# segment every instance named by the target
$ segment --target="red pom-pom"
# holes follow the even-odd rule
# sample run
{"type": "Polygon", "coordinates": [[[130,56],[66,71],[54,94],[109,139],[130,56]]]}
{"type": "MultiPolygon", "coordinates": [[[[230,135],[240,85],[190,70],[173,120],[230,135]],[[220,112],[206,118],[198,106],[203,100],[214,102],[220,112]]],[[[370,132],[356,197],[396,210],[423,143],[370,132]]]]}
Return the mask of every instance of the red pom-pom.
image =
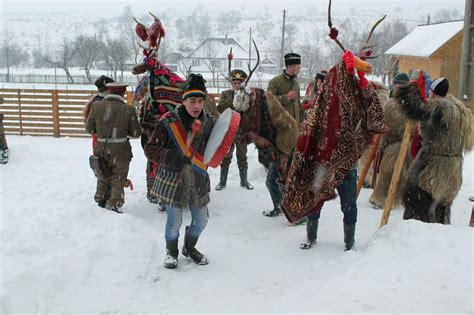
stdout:
{"type": "Polygon", "coordinates": [[[354,73],[355,65],[355,59],[354,54],[350,51],[345,51],[343,54],[342,59],[345,64],[347,72],[352,74],[354,73]]]}
{"type": "Polygon", "coordinates": [[[365,77],[365,73],[361,71],[358,71],[359,81],[359,83],[358,84],[361,89],[364,89],[368,87],[369,86],[369,82],[365,77]]]}
{"type": "Polygon", "coordinates": [[[200,120],[196,119],[195,119],[192,124],[192,132],[195,134],[199,133],[201,129],[202,125],[202,122],[200,120]]]}
{"type": "Polygon", "coordinates": [[[330,33],[328,34],[330,38],[334,40],[335,39],[337,38],[339,32],[338,31],[335,27],[331,27],[330,29],[330,33]]]}
{"type": "Polygon", "coordinates": [[[366,57],[370,57],[373,53],[373,51],[371,50],[366,50],[363,52],[363,56],[366,57]]]}

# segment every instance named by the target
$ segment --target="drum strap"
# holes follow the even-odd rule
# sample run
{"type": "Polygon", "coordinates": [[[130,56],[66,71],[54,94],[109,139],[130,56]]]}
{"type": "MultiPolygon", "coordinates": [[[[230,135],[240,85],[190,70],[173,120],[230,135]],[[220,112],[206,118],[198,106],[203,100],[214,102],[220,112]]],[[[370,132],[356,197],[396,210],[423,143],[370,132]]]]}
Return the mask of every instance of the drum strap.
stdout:
{"type": "Polygon", "coordinates": [[[193,169],[203,176],[207,176],[207,165],[203,161],[203,156],[198,152],[191,146],[187,151],[186,146],[187,135],[182,126],[178,121],[174,121],[164,125],[167,131],[169,136],[173,141],[178,149],[184,156],[185,153],[187,157],[191,159],[191,162],[193,169]]]}

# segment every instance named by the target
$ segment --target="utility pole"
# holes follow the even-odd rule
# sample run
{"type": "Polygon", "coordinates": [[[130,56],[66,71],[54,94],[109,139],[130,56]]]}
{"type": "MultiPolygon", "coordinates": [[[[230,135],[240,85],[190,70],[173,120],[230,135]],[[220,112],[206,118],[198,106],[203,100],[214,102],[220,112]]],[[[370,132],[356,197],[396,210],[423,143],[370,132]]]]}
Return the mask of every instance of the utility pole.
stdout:
{"type": "Polygon", "coordinates": [[[251,62],[252,46],[252,29],[250,26],[249,31],[249,58],[248,62],[251,67],[251,62]]]}
{"type": "Polygon", "coordinates": [[[286,10],[283,10],[283,16],[282,33],[281,44],[281,48],[280,55],[281,53],[280,60],[280,69],[283,69],[284,67],[284,48],[285,28],[286,10]]]}
{"type": "MultiPolygon", "coordinates": [[[[9,58],[10,48],[10,43],[9,39],[5,39],[5,43],[4,48],[6,52],[6,56],[7,74],[6,81],[9,82],[10,82],[10,62],[9,58]]],[[[7,33],[6,36],[9,36],[7,33]]]]}
{"type": "Polygon", "coordinates": [[[473,41],[469,39],[474,36],[474,9],[472,0],[466,0],[464,20],[463,39],[461,53],[461,63],[458,84],[458,98],[463,101],[471,104],[471,110],[474,110],[473,99],[472,95],[474,87],[474,80],[473,76],[474,68],[474,61],[472,57],[474,50],[473,41]]]}

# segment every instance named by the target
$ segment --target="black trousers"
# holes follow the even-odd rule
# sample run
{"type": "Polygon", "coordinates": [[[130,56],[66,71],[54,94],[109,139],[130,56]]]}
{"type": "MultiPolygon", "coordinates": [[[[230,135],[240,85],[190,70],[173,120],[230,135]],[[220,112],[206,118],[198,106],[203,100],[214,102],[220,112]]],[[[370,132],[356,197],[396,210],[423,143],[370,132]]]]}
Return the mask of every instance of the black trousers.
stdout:
{"type": "Polygon", "coordinates": [[[446,204],[440,203],[434,200],[432,196],[417,186],[410,186],[407,187],[403,197],[403,202],[405,209],[403,216],[403,219],[414,219],[429,223],[433,223],[450,224],[451,204],[453,203],[446,204]]]}

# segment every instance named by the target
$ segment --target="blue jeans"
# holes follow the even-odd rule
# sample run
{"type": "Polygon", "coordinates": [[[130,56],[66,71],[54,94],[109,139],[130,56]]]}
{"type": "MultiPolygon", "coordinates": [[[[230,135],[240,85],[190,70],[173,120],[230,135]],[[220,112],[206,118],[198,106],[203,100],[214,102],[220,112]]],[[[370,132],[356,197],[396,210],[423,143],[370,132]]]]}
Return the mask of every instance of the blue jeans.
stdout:
{"type": "Polygon", "coordinates": [[[270,162],[266,179],[266,186],[271,196],[272,201],[275,206],[279,206],[283,198],[282,188],[281,185],[277,181],[278,177],[278,173],[276,165],[276,163],[272,162],[270,162]]]}
{"type": "MultiPolygon", "coordinates": [[[[341,210],[343,213],[344,217],[343,219],[344,223],[351,225],[357,223],[357,207],[356,203],[357,195],[357,181],[358,177],[356,169],[350,170],[341,183],[337,188],[339,194],[341,206],[341,210]]],[[[307,216],[309,220],[318,220],[320,217],[321,209],[315,214],[307,216]]]]}
{"type": "MultiPolygon", "coordinates": [[[[177,240],[179,237],[179,231],[182,224],[182,215],[184,208],[175,207],[168,205],[166,207],[167,215],[167,219],[165,231],[165,240],[170,241],[177,240]]],[[[191,210],[192,221],[187,231],[187,233],[194,237],[198,238],[207,225],[208,219],[208,210],[207,206],[196,208],[189,205],[189,209],[191,210]]]]}

